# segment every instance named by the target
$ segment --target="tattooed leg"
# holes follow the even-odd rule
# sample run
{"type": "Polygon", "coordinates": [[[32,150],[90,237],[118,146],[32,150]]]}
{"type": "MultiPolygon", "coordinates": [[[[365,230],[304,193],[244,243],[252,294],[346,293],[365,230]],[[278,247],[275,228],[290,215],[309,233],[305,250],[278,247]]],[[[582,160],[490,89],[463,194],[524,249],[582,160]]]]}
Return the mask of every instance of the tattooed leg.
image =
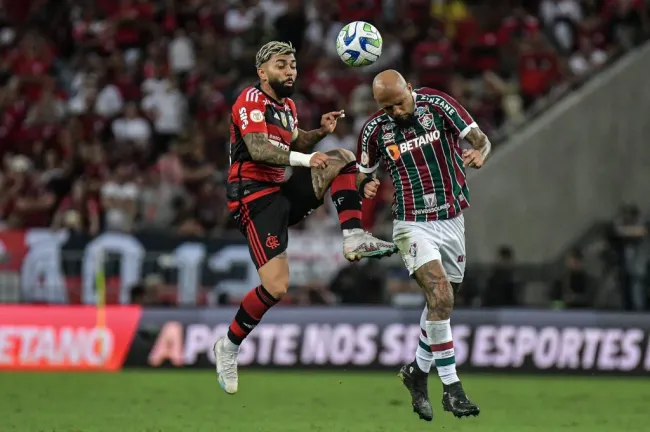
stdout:
{"type": "Polygon", "coordinates": [[[428,342],[434,361],[443,384],[449,385],[459,381],[456,373],[455,358],[450,322],[450,316],[453,309],[454,301],[453,288],[440,261],[436,260],[426,263],[415,271],[414,276],[424,293],[427,304],[427,312],[425,327],[428,342]]]}

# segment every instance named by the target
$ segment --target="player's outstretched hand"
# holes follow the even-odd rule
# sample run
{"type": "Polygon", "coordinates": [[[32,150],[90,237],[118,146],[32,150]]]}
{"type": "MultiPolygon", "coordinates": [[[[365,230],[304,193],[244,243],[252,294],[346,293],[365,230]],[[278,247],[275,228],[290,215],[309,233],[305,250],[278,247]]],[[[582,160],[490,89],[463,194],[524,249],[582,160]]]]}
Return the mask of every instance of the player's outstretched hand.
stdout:
{"type": "Polygon", "coordinates": [[[374,199],[378,191],[380,185],[380,181],[376,178],[364,185],[364,197],[367,199],[374,199]]]}
{"type": "Polygon", "coordinates": [[[464,163],[464,167],[468,167],[478,169],[482,167],[484,162],[484,158],[480,151],[472,149],[467,149],[463,151],[462,156],[464,163]]]}
{"type": "Polygon", "coordinates": [[[323,169],[327,167],[327,162],[329,158],[330,157],[326,154],[321,152],[314,152],[310,160],[310,167],[313,168],[323,169]]]}
{"type": "Polygon", "coordinates": [[[324,133],[328,134],[332,133],[335,129],[337,124],[337,119],[345,117],[344,109],[339,111],[336,111],[324,114],[321,118],[321,129],[324,133]]]}

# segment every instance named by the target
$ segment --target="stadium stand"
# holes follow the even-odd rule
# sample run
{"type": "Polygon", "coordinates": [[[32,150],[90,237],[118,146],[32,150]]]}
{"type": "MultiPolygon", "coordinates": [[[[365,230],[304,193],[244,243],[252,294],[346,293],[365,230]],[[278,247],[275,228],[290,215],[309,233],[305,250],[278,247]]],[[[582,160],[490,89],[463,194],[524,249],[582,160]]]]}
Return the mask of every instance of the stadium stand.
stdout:
{"type": "MultiPolygon", "coordinates": [[[[229,106],[240,90],[255,81],[254,57],[257,47],[272,37],[293,42],[299,53],[299,89],[295,99],[304,129],[314,127],[323,111],[345,108],[348,116],[335,133],[319,143],[318,151],[338,147],[356,150],[356,136],[368,114],[376,110],[368,82],[375,72],[390,67],[402,69],[414,85],[433,86],[451,93],[472,112],[485,131],[497,141],[637,45],[648,36],[647,4],[640,0],[484,0],[304,0],[124,0],[118,1],[0,0],[0,18],[0,158],[0,223],[6,228],[63,227],[93,235],[103,230],[134,232],[139,230],[172,229],[182,235],[219,236],[232,228],[226,210],[223,182],[228,163],[229,106]],[[370,20],[382,30],[385,52],[378,63],[358,71],[347,68],[337,59],[333,40],[345,21],[370,20]]],[[[380,200],[365,203],[366,225],[381,233],[390,218],[391,182],[383,181],[380,200]]],[[[327,207],[318,212],[301,227],[309,232],[337,228],[327,207]]],[[[404,294],[401,301],[407,302],[413,286],[404,288],[402,277],[388,278],[389,292],[404,294]]],[[[328,295],[309,294],[304,301],[327,302],[328,295]]],[[[501,260],[509,261],[506,248],[499,253],[501,260]]]]}

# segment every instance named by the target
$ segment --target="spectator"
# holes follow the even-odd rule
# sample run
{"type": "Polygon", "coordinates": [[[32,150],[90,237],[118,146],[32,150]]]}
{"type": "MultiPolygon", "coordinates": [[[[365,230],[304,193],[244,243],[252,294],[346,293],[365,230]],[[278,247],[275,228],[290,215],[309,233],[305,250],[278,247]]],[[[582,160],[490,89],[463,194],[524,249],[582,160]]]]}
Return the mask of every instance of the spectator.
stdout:
{"type": "Polygon", "coordinates": [[[578,77],[595,72],[607,62],[607,55],[605,51],[595,48],[590,39],[584,37],[580,39],[579,46],[579,50],[572,55],[569,60],[569,67],[573,75],[578,77]]]}
{"type": "Polygon", "coordinates": [[[555,289],[554,300],[562,303],[567,308],[587,308],[592,306],[593,293],[592,282],[584,267],[584,262],[582,253],[577,249],[573,249],[567,256],[565,262],[565,268],[562,276],[555,284],[555,289]]]}
{"type": "Polygon", "coordinates": [[[26,156],[18,155],[10,158],[8,183],[9,189],[7,194],[9,199],[5,212],[10,226],[27,228],[48,226],[55,201],[55,195],[47,189],[40,176],[34,172],[32,163],[26,156]]]}
{"type": "Polygon", "coordinates": [[[508,246],[501,246],[497,252],[497,256],[494,269],[488,280],[483,297],[483,302],[482,306],[489,307],[514,307],[519,305],[519,298],[518,285],[515,280],[513,267],[514,265],[514,251],[508,246]]]}
{"type": "Polygon", "coordinates": [[[134,167],[129,163],[123,162],[117,166],[111,179],[102,185],[101,194],[102,207],[104,211],[104,220],[105,228],[109,230],[124,231],[129,232],[133,227],[137,210],[137,201],[139,194],[139,188],[133,180],[133,172],[134,167]]]}
{"type": "Polygon", "coordinates": [[[87,194],[86,186],[82,180],[77,180],[74,184],[71,193],[62,200],[54,216],[52,227],[53,229],[66,228],[80,232],[84,232],[94,236],[99,233],[100,225],[100,221],[99,206],[98,202],[87,194]]]}
{"type": "Polygon", "coordinates": [[[444,38],[441,29],[436,26],[431,26],[427,32],[427,37],[414,48],[412,55],[412,62],[418,75],[418,81],[421,85],[436,88],[447,91],[448,82],[454,63],[453,52],[451,42],[444,38]]]}
{"type": "Polygon", "coordinates": [[[112,129],[113,135],[118,143],[125,143],[129,145],[134,145],[140,149],[145,151],[149,146],[149,141],[151,137],[151,128],[149,124],[144,118],[139,115],[137,105],[133,102],[128,102],[124,109],[124,115],[113,122],[112,129]]]}
{"type": "Polygon", "coordinates": [[[183,189],[181,188],[179,183],[169,182],[161,174],[162,169],[159,167],[153,167],[145,175],[145,179],[139,197],[139,213],[141,217],[140,227],[144,229],[154,229],[158,228],[163,229],[171,225],[175,220],[177,211],[182,204],[184,197],[183,189]]]}
{"type": "Polygon", "coordinates": [[[251,29],[258,18],[260,11],[254,4],[253,0],[235,0],[235,6],[226,12],[224,25],[226,30],[233,35],[239,35],[251,29]]]}
{"type": "Polygon", "coordinates": [[[620,214],[613,224],[612,231],[612,241],[620,263],[621,270],[620,275],[624,294],[626,309],[641,311],[646,309],[648,295],[646,285],[648,260],[650,256],[648,250],[648,228],[642,218],[638,207],[634,205],[627,205],[622,208],[620,214]]]}
{"type": "Polygon", "coordinates": [[[170,68],[172,72],[180,76],[188,73],[195,67],[196,61],[194,47],[192,41],[187,35],[183,28],[178,28],[175,33],[175,37],[168,46],[168,56],[170,64],[170,68]]]}
{"type": "Polygon", "coordinates": [[[581,6],[577,0],[542,0],[540,7],[540,15],[545,26],[549,31],[558,47],[565,53],[572,51],[576,44],[578,31],[578,25],[583,18],[581,6]]]}
{"type": "Polygon", "coordinates": [[[228,216],[228,212],[226,202],[225,190],[217,187],[214,181],[210,180],[205,180],[192,201],[185,210],[181,218],[180,224],[183,231],[190,233],[201,233],[205,235],[218,234],[225,227],[228,216]]]}
{"type": "Polygon", "coordinates": [[[520,45],[519,62],[519,80],[525,108],[530,107],[533,103],[548,92],[553,85],[557,83],[560,77],[560,71],[557,56],[541,35],[528,39],[520,45]]]}
{"type": "Polygon", "coordinates": [[[142,103],[142,107],[154,124],[155,135],[154,142],[154,157],[167,151],[171,142],[180,134],[185,124],[187,113],[187,103],[185,98],[178,88],[176,79],[172,77],[166,81],[166,87],[152,93],[145,97],[142,103]]]}

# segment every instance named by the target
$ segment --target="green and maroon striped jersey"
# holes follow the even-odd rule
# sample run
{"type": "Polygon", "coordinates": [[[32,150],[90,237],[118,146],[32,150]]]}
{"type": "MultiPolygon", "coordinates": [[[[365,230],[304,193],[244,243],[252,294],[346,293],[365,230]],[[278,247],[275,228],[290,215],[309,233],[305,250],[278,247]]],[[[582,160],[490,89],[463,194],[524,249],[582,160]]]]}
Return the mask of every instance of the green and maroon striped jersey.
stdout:
{"type": "Polygon", "coordinates": [[[371,173],[377,169],[380,159],[384,160],[386,168],[391,175],[395,190],[393,209],[395,219],[407,221],[428,221],[454,218],[469,206],[469,192],[462,160],[460,142],[476,124],[467,111],[454,99],[445,93],[428,88],[420,88],[412,92],[415,102],[415,123],[410,127],[401,129],[382,109],[374,114],[364,125],[358,141],[358,164],[360,172],[371,173]]]}

